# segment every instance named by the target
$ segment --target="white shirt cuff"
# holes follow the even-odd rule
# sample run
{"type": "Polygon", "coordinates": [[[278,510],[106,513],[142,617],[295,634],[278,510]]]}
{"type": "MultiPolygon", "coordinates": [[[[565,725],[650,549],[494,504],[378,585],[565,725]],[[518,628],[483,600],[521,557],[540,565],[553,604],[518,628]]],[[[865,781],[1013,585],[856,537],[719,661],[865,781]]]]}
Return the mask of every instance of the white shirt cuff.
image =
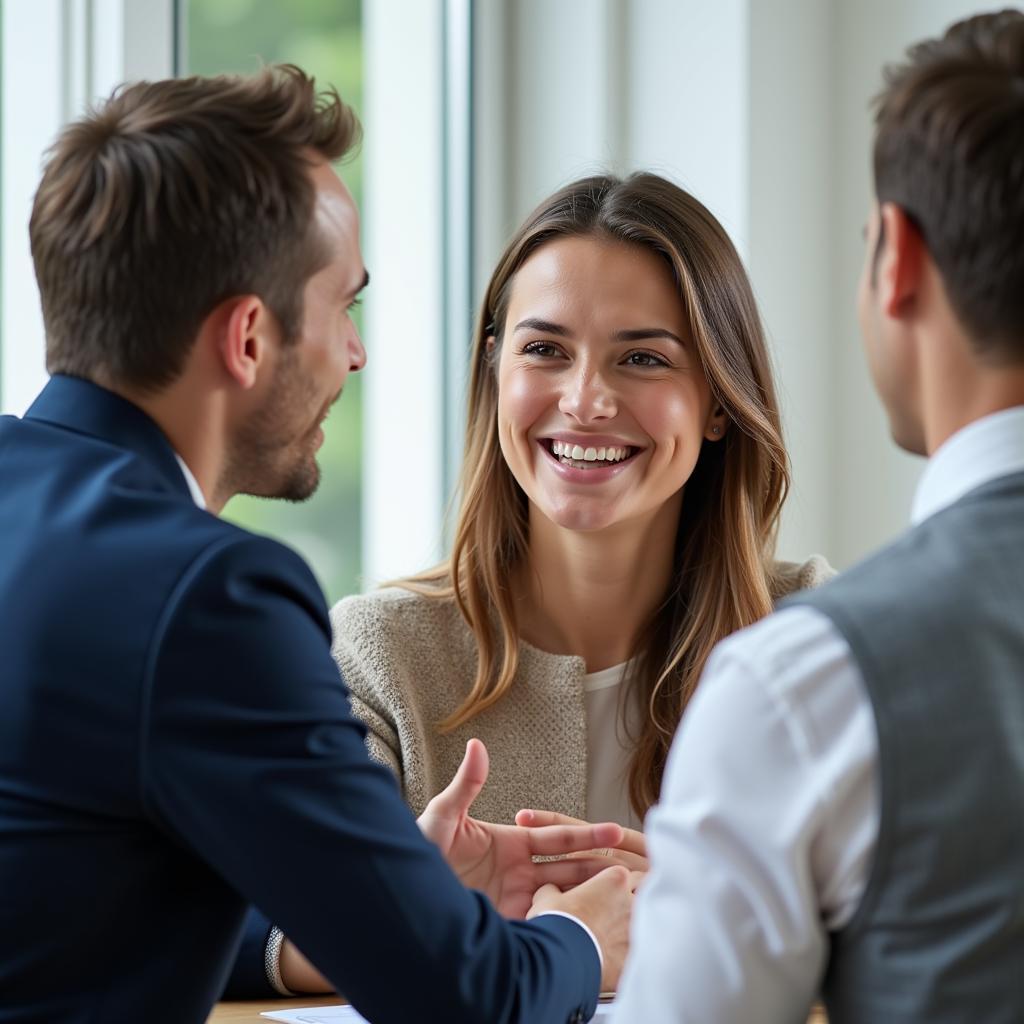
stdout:
{"type": "Polygon", "coordinates": [[[590,928],[581,920],[575,916],[565,912],[553,910],[554,911],[546,911],[537,915],[537,919],[544,916],[559,916],[567,919],[573,922],[583,929],[594,945],[596,951],[599,959],[602,975],[604,968],[604,961],[602,949],[596,937],[590,928]]]}

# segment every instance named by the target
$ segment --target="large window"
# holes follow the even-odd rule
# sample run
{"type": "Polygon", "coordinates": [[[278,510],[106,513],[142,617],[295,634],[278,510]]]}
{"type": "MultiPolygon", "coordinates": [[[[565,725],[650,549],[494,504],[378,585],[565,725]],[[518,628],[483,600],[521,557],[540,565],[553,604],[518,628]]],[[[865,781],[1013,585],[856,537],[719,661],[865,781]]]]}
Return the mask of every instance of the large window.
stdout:
{"type": "Polygon", "coordinates": [[[470,190],[465,185],[470,0],[161,0],[0,0],[0,224],[0,412],[22,414],[45,382],[43,330],[29,251],[27,223],[44,151],[65,122],[80,115],[89,103],[104,101],[118,82],[193,73],[250,72],[270,62],[295,62],[336,90],[366,118],[366,136],[360,154],[339,168],[361,207],[364,250],[372,278],[362,316],[370,362],[367,373],[352,376],[326,425],[320,492],[301,507],[241,498],[229,504],[226,514],[249,527],[278,536],[302,551],[332,598],[423,568],[439,557],[445,497],[445,438],[461,420],[458,370],[464,357],[470,303],[456,288],[465,259],[449,241],[465,238],[470,190]],[[365,438],[373,457],[361,458],[365,438]]]}
{"type": "MultiPolygon", "coordinates": [[[[185,5],[179,73],[208,75],[223,72],[252,72],[267,63],[294,63],[313,75],[320,86],[334,86],[345,101],[362,112],[362,41],[360,0],[242,0],[181,0],[185,5]]],[[[317,574],[331,602],[360,588],[361,516],[362,390],[361,374],[350,375],[343,398],[335,405],[325,425],[325,440],[319,458],[322,473],[320,487],[311,500],[299,506],[244,496],[231,500],[224,515],[248,528],[276,536],[300,550],[317,574]]],[[[362,208],[362,162],[358,152],[337,168],[362,208]]]]}

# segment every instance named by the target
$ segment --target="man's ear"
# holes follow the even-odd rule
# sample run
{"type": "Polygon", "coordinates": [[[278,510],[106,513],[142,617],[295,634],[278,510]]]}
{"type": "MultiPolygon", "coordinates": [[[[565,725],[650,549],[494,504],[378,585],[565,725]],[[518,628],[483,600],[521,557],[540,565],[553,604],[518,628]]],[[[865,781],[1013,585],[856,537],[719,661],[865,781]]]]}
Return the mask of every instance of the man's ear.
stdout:
{"type": "Polygon", "coordinates": [[[882,310],[891,318],[901,318],[914,303],[922,281],[926,251],[921,233],[903,208],[892,202],[885,202],[880,209],[882,240],[876,270],[876,285],[882,310]]]}
{"type": "Polygon", "coordinates": [[[255,386],[259,369],[267,354],[274,319],[261,299],[253,294],[228,300],[223,330],[220,334],[219,352],[226,373],[245,391],[255,386]]]}

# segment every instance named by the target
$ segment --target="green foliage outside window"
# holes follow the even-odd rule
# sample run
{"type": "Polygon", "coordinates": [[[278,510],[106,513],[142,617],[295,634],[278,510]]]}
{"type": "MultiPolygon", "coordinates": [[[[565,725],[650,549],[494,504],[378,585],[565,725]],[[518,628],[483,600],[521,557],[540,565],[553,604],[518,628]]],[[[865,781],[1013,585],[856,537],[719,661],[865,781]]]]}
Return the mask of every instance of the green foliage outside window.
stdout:
{"type": "MultiPolygon", "coordinates": [[[[361,113],[362,102],[361,0],[187,0],[185,74],[249,73],[268,63],[294,63],[315,77],[320,87],[334,86],[343,99],[361,113]]],[[[359,589],[361,533],[360,485],[362,438],[361,377],[357,374],[349,376],[342,399],[336,404],[324,426],[325,441],[320,451],[321,483],[315,497],[300,505],[241,496],[229,502],[224,515],[249,529],[275,536],[299,550],[315,571],[331,602],[359,589]]],[[[358,153],[337,168],[361,208],[362,204],[361,160],[358,153]]]]}

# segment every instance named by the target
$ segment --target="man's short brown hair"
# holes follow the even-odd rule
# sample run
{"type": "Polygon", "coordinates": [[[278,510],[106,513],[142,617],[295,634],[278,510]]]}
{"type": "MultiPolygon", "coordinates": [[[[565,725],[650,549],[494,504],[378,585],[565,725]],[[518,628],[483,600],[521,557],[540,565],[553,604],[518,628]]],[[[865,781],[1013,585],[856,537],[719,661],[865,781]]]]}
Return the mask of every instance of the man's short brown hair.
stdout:
{"type": "Polygon", "coordinates": [[[1007,10],[966,19],[951,26],[943,37],[910,48],[907,63],[886,69],[886,88],[878,100],[874,157],[875,186],[878,201],[900,205],[918,227],[942,276],[952,307],[979,351],[996,360],[1024,361],[1024,12],[1007,10]]]}
{"type": "Polygon", "coordinates": [[[294,66],[271,67],[251,76],[195,77],[120,86],[106,103],[65,128],[50,151],[30,221],[31,246],[47,332],[47,370],[145,391],[158,390],[179,376],[201,322],[221,302],[234,295],[259,294],[276,317],[286,339],[295,335],[301,323],[303,286],[310,275],[327,263],[321,242],[312,229],[314,190],[309,174],[311,152],[329,161],[342,157],[358,140],[359,122],[333,89],[318,93],[313,79],[294,66]]]}

